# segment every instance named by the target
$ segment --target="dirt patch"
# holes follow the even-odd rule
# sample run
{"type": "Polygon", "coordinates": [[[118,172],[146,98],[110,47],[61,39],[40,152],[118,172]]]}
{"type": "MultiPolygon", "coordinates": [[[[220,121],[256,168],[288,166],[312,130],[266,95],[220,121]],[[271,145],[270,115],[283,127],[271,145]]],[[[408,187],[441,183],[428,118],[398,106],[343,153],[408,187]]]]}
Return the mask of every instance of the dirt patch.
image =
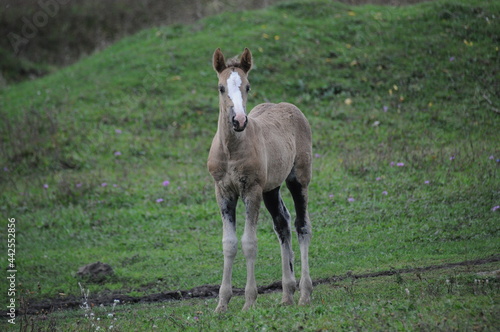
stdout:
{"type": "MultiPolygon", "coordinates": [[[[93,306],[104,305],[112,305],[115,300],[119,300],[121,304],[146,303],[162,302],[178,300],[183,300],[195,298],[213,298],[217,297],[220,285],[203,285],[187,290],[172,291],[140,296],[130,296],[117,293],[100,295],[90,298],[89,301],[93,306]]],[[[402,274],[431,271],[462,266],[473,266],[486,264],[500,261],[500,255],[482,259],[472,260],[455,263],[450,263],[417,268],[398,269],[362,274],[356,274],[348,273],[344,275],[314,280],[313,283],[315,285],[338,282],[350,278],[359,279],[374,278],[402,274]]],[[[68,296],[63,298],[55,298],[42,300],[37,302],[29,303],[25,310],[21,310],[18,314],[25,314],[34,315],[44,313],[44,314],[59,310],[79,308],[82,304],[82,300],[80,296],[68,296]]],[[[264,286],[258,287],[259,294],[262,294],[281,291],[281,280],[264,286]]],[[[244,288],[236,288],[232,290],[234,295],[244,295],[244,288]]],[[[2,315],[7,314],[3,310],[2,315]]]]}
{"type": "Polygon", "coordinates": [[[99,262],[88,264],[79,268],[77,275],[82,278],[87,279],[92,282],[97,283],[101,283],[105,282],[105,281],[108,276],[113,276],[114,272],[111,266],[107,264],[97,261],[99,262]]]}

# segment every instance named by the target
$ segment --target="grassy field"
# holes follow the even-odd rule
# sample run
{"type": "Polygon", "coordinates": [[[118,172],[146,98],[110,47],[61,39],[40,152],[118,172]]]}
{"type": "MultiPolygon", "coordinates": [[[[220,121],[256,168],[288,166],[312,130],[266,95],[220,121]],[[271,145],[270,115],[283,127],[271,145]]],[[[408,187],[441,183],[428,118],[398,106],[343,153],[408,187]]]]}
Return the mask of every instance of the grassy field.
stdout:
{"type": "MultiPolygon", "coordinates": [[[[216,129],[218,106],[216,74],[211,67],[211,55],[217,46],[227,54],[239,54],[245,46],[253,50],[255,66],[249,77],[252,87],[248,108],[265,101],[295,103],[307,116],[313,129],[314,168],[310,196],[310,211],[314,236],[310,251],[311,277],[320,279],[497,257],[500,252],[500,143],[499,30],[500,4],[493,1],[463,1],[435,1],[408,7],[348,6],[329,1],[300,1],[286,3],[264,10],[222,14],[195,23],[145,30],[52,75],[34,81],[8,86],[0,92],[0,235],[7,240],[8,218],[16,218],[16,304],[81,295],[80,282],[90,295],[89,302],[105,293],[138,296],[220,283],[222,268],[221,225],[210,176],[205,166],[211,139],[216,129]],[[78,267],[98,261],[112,265],[115,274],[99,283],[77,278],[78,267]]],[[[346,278],[317,286],[311,307],[280,307],[278,293],[261,296],[254,311],[240,314],[243,298],[234,298],[227,315],[214,315],[215,298],[134,306],[122,303],[86,310],[101,320],[85,319],[85,310],[59,311],[17,318],[15,327],[2,320],[1,327],[67,330],[87,330],[99,327],[125,330],[265,330],[498,330],[499,296],[498,262],[375,278],[346,278]]],[[[259,248],[256,272],[258,286],[281,280],[280,249],[268,215],[263,208],[258,232],[259,248]]],[[[234,287],[245,287],[245,265],[240,249],[233,275],[234,287]]],[[[3,267],[9,264],[6,248],[0,258],[3,267]]],[[[6,291],[0,292],[0,304],[10,301],[6,291]]],[[[240,203],[238,228],[241,236],[243,211],[240,203]]],[[[1,289],[8,289],[7,278],[1,277],[1,289]]],[[[292,207],[290,195],[283,193],[286,205],[292,207]]]]}

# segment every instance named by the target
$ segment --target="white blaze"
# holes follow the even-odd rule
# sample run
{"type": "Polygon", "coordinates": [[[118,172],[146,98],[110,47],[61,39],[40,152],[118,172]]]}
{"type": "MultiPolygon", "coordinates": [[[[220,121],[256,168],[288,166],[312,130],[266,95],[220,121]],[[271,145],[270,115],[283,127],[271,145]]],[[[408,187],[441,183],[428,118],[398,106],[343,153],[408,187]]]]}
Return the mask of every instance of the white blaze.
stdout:
{"type": "Polygon", "coordinates": [[[229,98],[233,101],[235,114],[235,118],[240,118],[242,114],[245,117],[245,111],[243,105],[243,101],[242,94],[240,88],[242,81],[240,75],[235,71],[231,73],[231,74],[227,81],[228,89],[228,94],[229,98]]]}

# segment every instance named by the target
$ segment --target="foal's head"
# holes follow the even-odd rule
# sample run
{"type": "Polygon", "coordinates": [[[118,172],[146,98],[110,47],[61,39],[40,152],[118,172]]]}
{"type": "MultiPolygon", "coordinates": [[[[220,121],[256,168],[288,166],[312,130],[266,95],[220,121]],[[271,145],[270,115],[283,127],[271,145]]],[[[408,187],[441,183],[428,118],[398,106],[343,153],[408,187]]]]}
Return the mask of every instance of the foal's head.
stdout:
{"type": "Polygon", "coordinates": [[[239,61],[231,59],[227,64],[219,47],[214,53],[213,58],[213,66],[218,75],[219,80],[218,85],[221,110],[225,111],[228,117],[227,121],[231,123],[233,128],[236,132],[240,132],[244,130],[247,124],[246,105],[247,98],[250,87],[247,77],[252,65],[252,56],[250,50],[246,47],[239,61]]]}

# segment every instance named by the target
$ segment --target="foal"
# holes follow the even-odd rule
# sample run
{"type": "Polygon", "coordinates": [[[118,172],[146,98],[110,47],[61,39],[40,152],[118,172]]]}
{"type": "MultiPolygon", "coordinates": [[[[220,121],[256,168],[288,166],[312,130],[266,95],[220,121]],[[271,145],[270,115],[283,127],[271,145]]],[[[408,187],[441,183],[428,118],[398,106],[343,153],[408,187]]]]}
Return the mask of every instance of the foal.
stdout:
{"type": "Polygon", "coordinates": [[[220,108],[217,131],[213,139],[208,159],[208,169],[215,181],[216,198],[221,212],[223,227],[223,240],[224,268],[216,312],[225,312],[232,295],[232,268],[238,245],[236,233],[236,207],[238,198],[242,198],[246,211],[246,218],[244,232],[242,238],[242,248],[246,259],[247,271],[247,281],[245,289],[245,303],[243,310],[249,309],[254,303],[257,297],[257,288],[254,273],[254,266],[257,250],[256,230],[260,205],[262,200],[273,218],[274,228],[281,245],[283,304],[293,304],[293,296],[296,286],[293,268],[293,253],[291,243],[291,217],[281,198],[280,187],[284,181],[291,193],[295,205],[296,217],[295,222],[301,253],[300,305],[309,304],[313,286],[309,273],[308,252],[311,235],[311,226],[307,210],[308,195],[307,191],[311,176],[311,162],[312,156],[311,130],[306,118],[296,106],[286,103],[275,104],[267,103],[257,106],[246,116],[246,102],[250,87],[247,76],[252,66],[252,54],[246,47],[239,60],[229,60],[227,64],[220,49],[215,50],[213,57],[213,66],[218,75],[218,83],[220,108]]]}

